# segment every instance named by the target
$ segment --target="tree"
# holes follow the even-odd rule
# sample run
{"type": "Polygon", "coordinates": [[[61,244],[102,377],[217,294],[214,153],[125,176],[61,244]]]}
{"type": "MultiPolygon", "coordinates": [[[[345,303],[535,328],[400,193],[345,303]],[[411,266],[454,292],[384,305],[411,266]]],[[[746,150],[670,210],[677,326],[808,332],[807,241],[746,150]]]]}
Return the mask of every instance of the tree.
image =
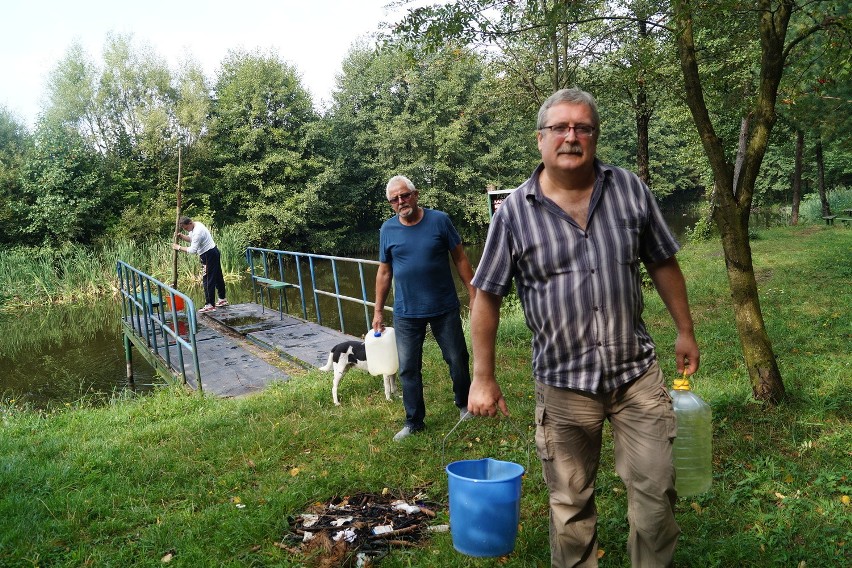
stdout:
{"type": "Polygon", "coordinates": [[[375,244],[375,230],[389,214],[384,192],[386,181],[395,174],[406,174],[420,188],[422,204],[447,211],[465,238],[480,238],[489,218],[484,193],[487,187],[514,187],[527,177],[535,164],[534,120],[520,120],[503,95],[506,85],[489,71],[483,57],[469,50],[454,46],[429,51],[399,44],[374,50],[363,48],[353,50],[344,64],[333,104],[324,120],[328,129],[329,182],[343,188],[357,200],[362,212],[349,211],[345,203],[334,213],[345,224],[344,212],[351,213],[350,222],[356,221],[371,243],[375,244]]]}
{"type": "MultiPolygon", "coordinates": [[[[307,143],[308,126],[317,120],[309,94],[303,86],[294,68],[280,60],[276,54],[230,52],[223,62],[216,82],[209,126],[210,159],[215,178],[208,181],[212,191],[203,197],[206,206],[217,222],[241,221],[250,242],[267,246],[276,246],[285,242],[302,246],[310,231],[306,213],[315,200],[308,184],[319,171],[319,165],[307,143]]],[[[200,196],[187,195],[189,199],[197,202],[200,196]]]]}
{"type": "Polygon", "coordinates": [[[21,170],[31,142],[30,137],[23,124],[19,121],[4,107],[0,105],[0,246],[7,244],[15,244],[25,226],[22,219],[14,213],[13,207],[21,197],[21,170]]]}
{"type": "MultiPolygon", "coordinates": [[[[755,399],[775,404],[785,397],[785,389],[761,312],[749,241],[749,218],[756,182],[776,118],[776,102],[785,64],[798,44],[834,21],[829,13],[813,19],[813,24],[795,29],[788,40],[788,30],[792,16],[799,8],[793,0],[758,0],[755,7],[745,7],[741,12],[737,3],[694,6],[689,0],[674,1],[674,22],[677,27],[677,44],[686,90],[686,98],[712,170],[715,184],[713,218],[720,231],[732,295],[736,323],[755,399]],[[705,94],[705,83],[712,82],[712,71],[700,72],[699,49],[696,39],[701,34],[720,34],[722,27],[713,23],[720,22],[749,22],[753,27],[752,37],[758,46],[759,62],[746,62],[758,66],[755,87],[741,106],[743,127],[738,146],[741,163],[734,164],[711,118],[705,94]]],[[[705,62],[713,55],[704,51],[705,62]]],[[[816,10],[817,3],[808,6],[816,10]]]]}
{"type": "Polygon", "coordinates": [[[98,211],[110,200],[111,194],[104,183],[98,156],[90,149],[77,131],[63,124],[42,120],[37,127],[32,148],[28,154],[21,172],[21,196],[13,205],[13,210],[22,220],[22,231],[26,244],[43,244],[49,246],[57,246],[67,243],[90,244],[103,229],[103,217],[98,211]]]}

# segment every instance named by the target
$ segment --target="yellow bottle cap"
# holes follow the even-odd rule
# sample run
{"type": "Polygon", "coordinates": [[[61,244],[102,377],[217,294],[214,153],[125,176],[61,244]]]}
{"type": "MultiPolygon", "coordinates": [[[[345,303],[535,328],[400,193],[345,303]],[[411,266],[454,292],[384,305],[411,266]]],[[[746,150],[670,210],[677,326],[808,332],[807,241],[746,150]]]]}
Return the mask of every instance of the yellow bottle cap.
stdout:
{"type": "Polygon", "coordinates": [[[673,387],[676,390],[691,390],[690,385],[686,372],[684,370],[683,376],[678,378],[674,380],[673,387]]]}

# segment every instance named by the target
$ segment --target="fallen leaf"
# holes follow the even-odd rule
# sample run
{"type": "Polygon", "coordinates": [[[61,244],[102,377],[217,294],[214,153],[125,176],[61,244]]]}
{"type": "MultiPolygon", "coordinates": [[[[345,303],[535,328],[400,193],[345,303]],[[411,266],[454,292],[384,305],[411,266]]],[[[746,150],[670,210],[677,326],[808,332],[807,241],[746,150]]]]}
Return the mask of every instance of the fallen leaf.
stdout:
{"type": "Polygon", "coordinates": [[[690,506],[697,514],[701,514],[703,512],[703,508],[696,502],[692,502],[690,506]]]}
{"type": "Polygon", "coordinates": [[[247,462],[248,467],[255,470],[256,466],[252,459],[248,459],[247,462]]]}
{"type": "Polygon", "coordinates": [[[161,558],[161,562],[164,563],[168,563],[172,561],[174,557],[175,551],[173,550],[168,552],[161,558]]]}
{"type": "Polygon", "coordinates": [[[841,503],[848,506],[852,500],[851,500],[849,495],[842,495],[840,498],[841,503]]]}
{"type": "Polygon", "coordinates": [[[605,554],[605,550],[599,548],[597,552],[597,558],[599,559],[603,558],[605,554]]]}
{"type": "Polygon", "coordinates": [[[778,492],[775,492],[774,494],[777,499],[782,500],[786,498],[786,496],[778,492]]]}
{"type": "Polygon", "coordinates": [[[784,479],[784,482],[787,483],[792,483],[794,480],[792,475],[788,473],[784,479]]]}
{"type": "Polygon", "coordinates": [[[290,469],[290,475],[294,477],[298,475],[300,473],[300,469],[297,467],[293,467],[295,468],[290,469]]]}
{"type": "Polygon", "coordinates": [[[235,504],[237,504],[241,503],[241,499],[239,496],[235,496],[231,498],[231,502],[235,504]]]}

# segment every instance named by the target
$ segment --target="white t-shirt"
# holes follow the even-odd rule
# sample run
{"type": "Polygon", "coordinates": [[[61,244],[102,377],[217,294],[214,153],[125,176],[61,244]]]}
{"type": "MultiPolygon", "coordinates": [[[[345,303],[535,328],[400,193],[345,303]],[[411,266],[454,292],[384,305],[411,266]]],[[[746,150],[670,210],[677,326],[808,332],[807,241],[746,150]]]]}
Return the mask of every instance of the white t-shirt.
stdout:
{"type": "Polygon", "coordinates": [[[211,234],[204,224],[195,220],[193,229],[188,233],[191,240],[190,245],[187,249],[187,253],[196,253],[200,255],[210,250],[216,246],[211,234]]]}

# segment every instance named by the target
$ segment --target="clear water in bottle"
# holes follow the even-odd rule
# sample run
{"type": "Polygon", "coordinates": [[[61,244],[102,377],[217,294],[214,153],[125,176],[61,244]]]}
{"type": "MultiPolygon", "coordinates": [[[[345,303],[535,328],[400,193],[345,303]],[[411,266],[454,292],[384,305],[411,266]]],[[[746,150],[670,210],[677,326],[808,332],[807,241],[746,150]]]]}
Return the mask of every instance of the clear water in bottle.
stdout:
{"type": "Polygon", "coordinates": [[[691,496],[705,492],[710,489],[712,478],[712,414],[710,406],[689,388],[689,382],[684,378],[675,381],[674,389],[670,391],[677,422],[677,435],[673,447],[673,458],[676,474],[676,489],[679,496],[691,496]]]}

